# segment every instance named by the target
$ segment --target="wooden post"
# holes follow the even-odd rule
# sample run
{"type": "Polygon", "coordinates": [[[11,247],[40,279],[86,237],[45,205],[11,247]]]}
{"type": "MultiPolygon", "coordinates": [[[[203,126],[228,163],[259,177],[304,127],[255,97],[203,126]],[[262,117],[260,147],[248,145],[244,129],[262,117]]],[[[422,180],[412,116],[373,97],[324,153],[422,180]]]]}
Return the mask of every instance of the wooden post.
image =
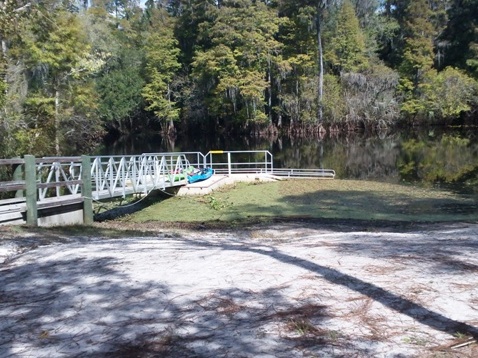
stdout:
{"type": "MultiPolygon", "coordinates": [[[[23,164],[17,164],[13,165],[13,180],[18,182],[23,181],[23,164]]],[[[23,190],[17,190],[15,196],[17,198],[21,198],[25,195],[24,194],[23,190]]]]}
{"type": "Polygon", "coordinates": [[[81,177],[82,183],[83,210],[83,224],[91,225],[94,221],[93,217],[92,194],[91,169],[91,164],[89,156],[82,156],[82,173],[81,177]]]}
{"type": "Polygon", "coordinates": [[[25,165],[25,180],[26,202],[27,213],[26,221],[27,225],[32,226],[37,226],[38,224],[37,200],[36,169],[35,157],[31,155],[24,155],[25,165]]]}

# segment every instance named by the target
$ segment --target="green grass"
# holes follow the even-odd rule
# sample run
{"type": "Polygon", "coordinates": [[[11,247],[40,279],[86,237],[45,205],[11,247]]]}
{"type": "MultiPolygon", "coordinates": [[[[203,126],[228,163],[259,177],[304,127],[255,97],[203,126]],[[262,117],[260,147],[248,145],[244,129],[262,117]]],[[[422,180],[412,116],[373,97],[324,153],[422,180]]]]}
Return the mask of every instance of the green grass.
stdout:
{"type": "Polygon", "coordinates": [[[150,221],[169,222],[199,222],[247,220],[261,218],[320,218],[372,220],[407,221],[417,222],[460,221],[476,220],[478,216],[478,204],[476,196],[459,194],[441,190],[377,182],[346,180],[289,180],[269,183],[239,183],[233,186],[224,188],[204,196],[190,196],[172,197],[156,203],[123,219],[132,222],[141,223],[150,221]]]}

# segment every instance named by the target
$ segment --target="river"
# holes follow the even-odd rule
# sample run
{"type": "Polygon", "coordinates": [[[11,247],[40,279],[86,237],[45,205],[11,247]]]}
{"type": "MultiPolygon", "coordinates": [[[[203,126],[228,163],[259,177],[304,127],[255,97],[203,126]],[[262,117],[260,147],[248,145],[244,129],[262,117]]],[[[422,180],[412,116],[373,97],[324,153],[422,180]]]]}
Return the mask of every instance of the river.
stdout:
{"type": "Polygon", "coordinates": [[[212,134],[196,136],[178,136],[172,140],[156,135],[148,135],[121,139],[107,144],[96,154],[135,154],[180,151],[199,151],[205,154],[210,150],[269,150],[273,155],[275,168],[316,168],[335,169],[338,178],[372,180],[392,182],[407,182],[431,184],[443,183],[477,183],[478,169],[478,144],[476,127],[457,127],[453,128],[429,127],[424,128],[368,135],[364,133],[352,133],[336,135],[327,134],[322,138],[298,138],[282,137],[270,138],[248,137],[230,137],[212,134]]]}

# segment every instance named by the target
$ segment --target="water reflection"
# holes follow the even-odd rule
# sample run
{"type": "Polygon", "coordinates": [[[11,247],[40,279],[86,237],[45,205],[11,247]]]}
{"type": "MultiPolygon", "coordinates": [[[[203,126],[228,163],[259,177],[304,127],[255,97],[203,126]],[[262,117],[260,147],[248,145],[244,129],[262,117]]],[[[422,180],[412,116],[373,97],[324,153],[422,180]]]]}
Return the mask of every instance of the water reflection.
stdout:
{"type": "Polygon", "coordinates": [[[362,179],[395,182],[405,181],[435,183],[457,183],[468,182],[477,183],[478,167],[478,144],[476,140],[475,128],[428,128],[426,129],[390,133],[384,132],[368,135],[361,133],[350,133],[346,135],[326,135],[321,138],[305,138],[277,137],[268,138],[250,137],[235,137],[223,135],[206,134],[171,138],[163,138],[158,135],[121,139],[104,147],[99,154],[138,154],[148,152],[195,151],[206,153],[210,150],[220,149],[225,150],[269,150],[273,155],[275,168],[320,168],[335,169],[338,178],[347,179],[362,179]]]}

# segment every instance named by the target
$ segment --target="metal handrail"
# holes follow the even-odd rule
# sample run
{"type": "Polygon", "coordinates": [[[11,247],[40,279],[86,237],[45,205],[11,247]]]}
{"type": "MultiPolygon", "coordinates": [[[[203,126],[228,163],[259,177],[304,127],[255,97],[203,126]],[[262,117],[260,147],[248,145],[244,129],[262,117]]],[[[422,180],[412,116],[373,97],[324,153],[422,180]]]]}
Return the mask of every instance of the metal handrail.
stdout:
{"type": "Polygon", "coordinates": [[[71,157],[55,158],[50,157],[46,158],[36,158],[36,170],[38,194],[38,201],[42,201],[51,196],[51,189],[55,189],[53,196],[58,197],[66,195],[76,195],[80,193],[81,179],[81,158],[77,157],[71,157]],[[63,193],[61,189],[62,187],[66,188],[69,193],[63,193]]]}
{"type": "Polygon", "coordinates": [[[211,150],[205,155],[200,152],[177,152],[155,153],[143,153],[143,155],[183,155],[188,161],[189,165],[200,167],[210,167],[215,170],[216,173],[226,173],[230,175],[236,173],[244,172],[253,173],[260,173],[271,174],[273,171],[273,156],[269,151],[265,150],[230,151],[218,150],[211,150]],[[247,155],[262,156],[261,160],[238,161],[233,158],[238,155],[247,155]],[[220,160],[214,159],[213,158],[217,158],[217,155],[221,156],[220,160]]]}
{"type": "Polygon", "coordinates": [[[205,157],[210,167],[214,169],[217,172],[224,172],[227,168],[227,174],[230,175],[239,172],[260,173],[271,174],[273,171],[273,156],[269,151],[265,150],[234,151],[212,150],[207,153],[205,157]],[[233,156],[240,155],[244,155],[244,154],[264,156],[262,160],[254,159],[247,162],[237,161],[233,161],[233,156]],[[226,161],[213,161],[213,157],[218,155],[222,157],[226,154],[226,161]]]}
{"type": "Polygon", "coordinates": [[[228,175],[237,174],[248,174],[253,173],[268,174],[276,176],[292,178],[335,178],[335,171],[330,169],[302,169],[280,168],[274,168],[273,163],[273,156],[268,150],[227,151],[220,150],[211,150],[205,155],[199,152],[174,152],[170,153],[142,154],[145,155],[165,155],[169,154],[180,155],[184,155],[188,160],[190,165],[201,167],[208,166],[215,170],[215,173],[228,175]],[[244,155],[263,156],[261,160],[255,159],[247,161],[240,161],[233,158],[239,155],[244,156],[244,155]]]}
{"type": "Polygon", "coordinates": [[[278,176],[292,178],[327,178],[334,179],[336,174],[334,170],[330,169],[299,169],[283,168],[278,169],[274,169],[273,174],[274,176],[278,176]]]}
{"type": "Polygon", "coordinates": [[[188,162],[186,158],[180,153],[151,153],[133,156],[104,156],[92,157],[91,174],[93,181],[93,197],[97,200],[103,197],[125,196],[131,193],[142,193],[146,194],[153,189],[160,189],[164,190],[167,187],[186,184],[186,180],[176,180],[176,174],[183,172],[187,168],[188,162]]]}
{"type": "Polygon", "coordinates": [[[167,155],[168,156],[172,155],[177,156],[183,156],[189,163],[191,165],[199,167],[203,167],[207,165],[205,157],[206,157],[203,153],[196,151],[185,151],[183,152],[170,152],[148,153],[144,153],[141,155],[146,156],[163,156],[167,155]]]}

